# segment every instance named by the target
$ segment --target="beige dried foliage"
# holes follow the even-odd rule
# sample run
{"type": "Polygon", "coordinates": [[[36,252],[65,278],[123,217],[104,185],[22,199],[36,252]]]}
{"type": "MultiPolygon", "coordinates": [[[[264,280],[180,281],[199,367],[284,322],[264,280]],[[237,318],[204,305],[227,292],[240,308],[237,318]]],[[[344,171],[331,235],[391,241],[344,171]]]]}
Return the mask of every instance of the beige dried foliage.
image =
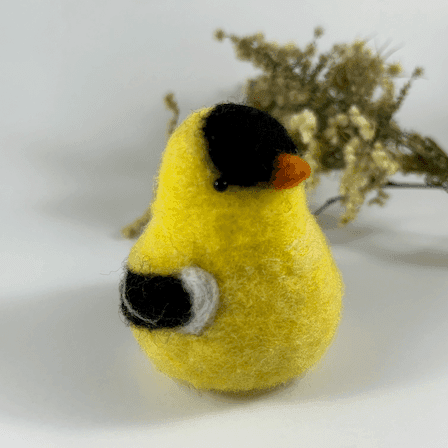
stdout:
{"type": "MultiPolygon", "coordinates": [[[[342,170],[340,190],[345,211],[338,223],[339,228],[355,219],[369,192],[376,190],[377,196],[369,201],[369,205],[376,203],[383,206],[389,196],[382,189],[391,185],[390,177],[397,172],[424,176],[427,187],[443,187],[448,193],[448,156],[434,141],[415,132],[403,131],[392,118],[408,93],[413,81],[423,75],[423,69],[417,66],[409,80],[396,95],[394,79],[404,71],[399,62],[387,63],[383,57],[368,47],[366,41],[358,40],[350,44],[335,44],[329,52],[317,55],[317,39],[323,35],[323,28],[317,27],[314,32],[314,40],[302,50],[292,42],[283,45],[265,40],[264,34],[260,32],[244,37],[226,34],[222,29],[215,30],[214,37],[219,41],[230,40],[234,46],[237,58],[250,62],[264,73],[254,78],[248,79],[245,86],[246,104],[269,113],[284,125],[297,147],[300,155],[311,165],[312,175],[304,183],[308,190],[315,188],[319,183],[321,174],[342,170]]],[[[171,92],[164,99],[167,108],[174,113],[168,125],[168,136],[174,131],[179,115],[179,109],[171,92]]],[[[149,219],[149,210],[143,216],[122,231],[125,236],[137,235],[149,219]]]]}
{"type": "Polygon", "coordinates": [[[220,40],[231,39],[239,59],[252,62],[254,66],[263,70],[263,74],[248,80],[246,84],[246,104],[269,113],[283,124],[298,148],[301,155],[312,166],[312,175],[305,183],[307,190],[317,187],[321,174],[337,170],[342,170],[340,190],[346,210],[337,224],[343,226],[355,219],[368,193],[375,190],[378,195],[368,203],[383,205],[389,196],[383,190],[390,182],[390,177],[396,173],[424,175],[427,186],[443,186],[448,192],[448,156],[435,142],[416,133],[403,131],[393,119],[415,79],[423,76],[423,69],[417,66],[409,80],[396,96],[394,79],[404,71],[399,62],[389,63],[380,55],[368,47],[366,41],[358,40],[350,44],[335,44],[329,52],[318,55],[316,40],[323,35],[323,28],[317,27],[314,33],[314,40],[302,50],[290,42],[283,46],[265,41],[263,33],[252,36],[240,37],[220,31],[220,40]],[[412,154],[405,153],[404,148],[410,150],[412,154]]]}

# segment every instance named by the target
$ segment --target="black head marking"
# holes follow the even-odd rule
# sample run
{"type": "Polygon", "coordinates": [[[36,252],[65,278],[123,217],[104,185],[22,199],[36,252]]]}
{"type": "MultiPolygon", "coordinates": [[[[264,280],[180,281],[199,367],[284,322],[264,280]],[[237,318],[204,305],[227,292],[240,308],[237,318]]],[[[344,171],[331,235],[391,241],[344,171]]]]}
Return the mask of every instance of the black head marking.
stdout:
{"type": "Polygon", "coordinates": [[[237,185],[243,187],[254,186],[261,182],[268,182],[272,177],[275,159],[279,153],[297,154],[298,150],[286,130],[277,120],[267,113],[246,105],[231,103],[224,103],[216,106],[205,119],[203,130],[211,161],[219,172],[221,177],[215,181],[214,188],[218,191],[225,191],[228,185],[237,185]]]}

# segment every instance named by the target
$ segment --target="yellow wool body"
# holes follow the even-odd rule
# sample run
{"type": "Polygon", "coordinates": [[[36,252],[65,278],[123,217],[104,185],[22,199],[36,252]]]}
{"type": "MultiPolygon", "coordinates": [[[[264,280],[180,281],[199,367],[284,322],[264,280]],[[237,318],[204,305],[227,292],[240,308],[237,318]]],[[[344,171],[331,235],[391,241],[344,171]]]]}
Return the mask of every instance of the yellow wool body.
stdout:
{"type": "Polygon", "coordinates": [[[218,175],[209,158],[201,128],[204,117],[212,108],[206,108],[192,113],[173,133],[163,154],[156,194],[151,207],[152,219],[130,253],[127,266],[135,273],[169,275],[178,274],[185,267],[195,265],[215,276],[220,292],[220,304],[213,322],[199,335],[183,334],[174,329],[149,330],[133,326],[132,331],[139,344],[159,370],[174,378],[186,381],[197,388],[227,391],[243,391],[273,387],[300,375],[319,360],[333,339],[339,321],[344,287],[340,273],[333,259],[325,237],[307,206],[303,183],[294,188],[279,190],[260,186],[247,188],[231,186],[224,192],[217,192],[212,185],[218,175]]]}

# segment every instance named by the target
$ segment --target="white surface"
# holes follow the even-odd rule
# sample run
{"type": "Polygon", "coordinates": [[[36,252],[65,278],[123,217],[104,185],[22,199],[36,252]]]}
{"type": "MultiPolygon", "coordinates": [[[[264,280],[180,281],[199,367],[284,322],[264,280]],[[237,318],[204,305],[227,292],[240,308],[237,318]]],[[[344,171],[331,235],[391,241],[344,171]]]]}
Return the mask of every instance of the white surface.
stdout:
{"type": "MultiPolygon", "coordinates": [[[[299,381],[275,393],[249,400],[224,398],[185,389],[154,371],[118,315],[118,287],[122,265],[133,242],[120,239],[118,230],[141,213],[152,198],[152,182],[165,142],[165,129],[170,116],[161,102],[164,94],[174,90],[181,109],[181,120],[193,109],[234,97],[246,78],[260,73],[249,64],[236,60],[231,43],[212,40],[216,27],[242,36],[262,30],[268,39],[305,45],[312,39],[314,26],[323,25],[327,31],[318,48],[326,50],[335,42],[351,42],[357,37],[375,36],[370,43],[380,48],[390,38],[392,47],[402,46],[390,59],[402,61],[408,76],[418,64],[426,69],[425,79],[415,82],[398,116],[403,127],[432,137],[448,150],[447,107],[447,6],[439,1],[356,1],[270,2],[230,0],[226,2],[174,1],[2,0],[0,7],[0,98],[1,197],[0,394],[0,446],[65,447],[93,446],[228,447],[446,447],[448,399],[448,322],[448,194],[438,191],[388,189],[391,197],[384,208],[364,206],[358,220],[341,230],[334,224],[342,210],[335,204],[318,219],[330,240],[346,284],[344,316],[335,342],[320,364],[299,381]]],[[[324,179],[311,204],[313,209],[338,192],[336,178],[324,179]]]]}

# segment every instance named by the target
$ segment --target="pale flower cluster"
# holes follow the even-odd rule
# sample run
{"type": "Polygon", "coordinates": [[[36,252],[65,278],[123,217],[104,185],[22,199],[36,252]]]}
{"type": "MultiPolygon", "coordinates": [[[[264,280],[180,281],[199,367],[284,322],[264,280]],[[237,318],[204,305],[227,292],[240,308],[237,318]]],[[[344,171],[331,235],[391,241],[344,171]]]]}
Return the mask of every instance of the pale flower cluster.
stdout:
{"type": "Polygon", "coordinates": [[[360,147],[360,143],[361,143],[358,137],[352,137],[346,144],[344,147],[344,158],[346,162],[349,167],[355,164],[357,158],[355,155],[356,150],[360,147]]]}
{"type": "Polygon", "coordinates": [[[369,141],[372,140],[375,134],[375,129],[371,122],[364,117],[360,112],[356,105],[352,105],[349,110],[349,114],[350,120],[354,126],[358,128],[360,134],[365,141],[369,141]]]}
{"type": "Polygon", "coordinates": [[[346,197],[345,203],[346,207],[346,211],[341,218],[340,224],[344,224],[352,220],[356,217],[368,191],[373,188],[365,188],[371,180],[369,173],[374,173],[376,188],[379,195],[368,203],[377,203],[384,206],[384,201],[389,196],[382,190],[382,186],[387,182],[387,178],[397,172],[400,167],[398,162],[394,159],[392,154],[378,141],[373,144],[373,148],[368,148],[359,137],[353,136],[343,148],[344,158],[346,165],[346,169],[341,179],[340,190],[340,194],[346,197]]]}
{"type": "Polygon", "coordinates": [[[384,146],[379,142],[374,143],[374,149],[371,154],[372,158],[378,167],[382,168],[382,170],[390,176],[396,173],[400,167],[399,163],[391,158],[389,154],[385,150],[384,146]]]}
{"type": "Polygon", "coordinates": [[[317,129],[317,119],[315,114],[311,111],[305,108],[301,113],[295,114],[290,117],[288,125],[288,129],[292,132],[299,132],[301,136],[303,143],[308,144],[316,133],[317,129]]]}
{"type": "Polygon", "coordinates": [[[298,113],[290,116],[286,121],[285,126],[290,134],[299,133],[303,143],[307,145],[307,150],[303,158],[309,163],[311,170],[311,175],[305,180],[305,188],[308,190],[315,188],[319,182],[318,174],[321,170],[320,163],[318,162],[320,155],[320,149],[319,144],[315,137],[317,130],[317,119],[315,114],[307,108],[298,113]]]}
{"type": "Polygon", "coordinates": [[[358,137],[352,137],[344,147],[344,156],[347,166],[347,170],[350,174],[347,178],[349,186],[355,188],[348,188],[355,190],[355,194],[359,194],[359,189],[367,184],[368,180],[365,175],[365,158],[367,154],[366,152],[361,153],[357,150],[361,149],[362,143],[358,137]]]}
{"type": "Polygon", "coordinates": [[[346,163],[346,169],[342,175],[340,187],[340,194],[346,198],[342,201],[346,205],[346,210],[337,226],[341,226],[352,220],[357,216],[359,209],[365,198],[365,192],[363,188],[367,185],[368,180],[366,176],[366,159],[367,153],[361,149],[363,144],[359,137],[354,136],[345,144],[343,149],[344,159],[346,163]]]}
{"type": "Polygon", "coordinates": [[[312,138],[308,144],[308,148],[307,151],[302,158],[310,165],[311,170],[311,174],[305,181],[305,189],[308,191],[313,189],[317,187],[320,182],[320,178],[318,174],[321,172],[321,166],[319,162],[320,156],[321,156],[319,143],[316,138],[312,138]]]}

